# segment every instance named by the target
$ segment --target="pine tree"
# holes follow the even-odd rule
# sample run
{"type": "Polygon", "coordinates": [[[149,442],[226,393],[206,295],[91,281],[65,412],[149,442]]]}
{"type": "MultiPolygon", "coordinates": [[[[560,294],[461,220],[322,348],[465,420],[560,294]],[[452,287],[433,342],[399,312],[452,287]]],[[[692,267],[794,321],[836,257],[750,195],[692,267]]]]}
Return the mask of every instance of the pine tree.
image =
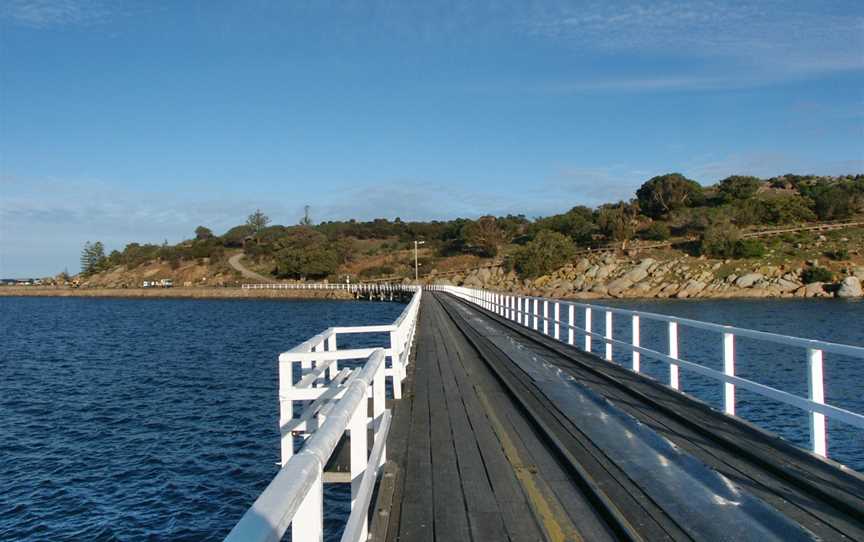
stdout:
{"type": "Polygon", "coordinates": [[[250,214],[247,220],[247,225],[251,227],[253,231],[256,235],[270,223],[270,218],[265,215],[260,209],[256,209],[254,213],[250,214]]]}
{"type": "Polygon", "coordinates": [[[105,259],[104,245],[99,241],[92,243],[87,241],[83,247],[80,259],[81,273],[84,277],[97,271],[98,267],[105,259]]]}
{"type": "Polygon", "coordinates": [[[84,246],[81,253],[80,260],[80,273],[85,276],[90,273],[91,264],[91,255],[93,250],[92,245],[88,240],[84,246]]]}

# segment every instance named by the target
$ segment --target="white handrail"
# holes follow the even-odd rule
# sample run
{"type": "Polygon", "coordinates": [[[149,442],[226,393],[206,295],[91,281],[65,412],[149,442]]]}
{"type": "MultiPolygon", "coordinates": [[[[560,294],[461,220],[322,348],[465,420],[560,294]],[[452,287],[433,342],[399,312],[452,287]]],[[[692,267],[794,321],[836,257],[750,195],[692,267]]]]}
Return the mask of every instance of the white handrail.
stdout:
{"type": "Polygon", "coordinates": [[[381,326],[331,327],[279,356],[279,389],[282,468],[225,539],[232,541],[280,541],[290,524],[294,541],[322,540],[323,532],[323,470],[343,434],[350,433],[350,468],[352,491],[352,509],[342,541],[357,542],[365,539],[368,527],[367,512],[377,475],[386,458],[386,440],[390,425],[390,414],[385,405],[385,379],[391,377],[394,398],[399,399],[414,335],[422,291],[414,288],[411,300],[394,324],[381,326]],[[337,349],[337,338],[340,333],[378,333],[389,332],[390,345],[386,348],[337,349]],[[357,369],[339,368],[339,361],[364,358],[364,364],[357,369]],[[311,401],[299,419],[294,418],[294,401],[311,401]],[[296,455],[294,451],[294,434],[302,434],[306,439],[296,455]],[[371,428],[373,432],[372,455],[367,457],[367,432],[371,428]],[[300,380],[294,383],[294,363],[300,363],[300,380]],[[367,401],[372,398],[372,416],[368,415],[367,401]]]}
{"type": "Polygon", "coordinates": [[[247,283],[241,284],[241,289],[245,289],[258,290],[263,289],[286,290],[322,290],[345,291],[356,293],[373,293],[377,294],[412,293],[420,288],[416,285],[392,283],[316,283],[299,282],[295,283],[247,283]]]}
{"type": "Polygon", "coordinates": [[[739,387],[808,412],[810,417],[811,450],[816,454],[827,458],[828,451],[826,417],[860,428],[864,428],[864,415],[825,403],[823,364],[823,351],[864,359],[864,348],[855,346],[801,338],[705,322],[672,316],[605,306],[451,286],[433,285],[427,289],[447,292],[529,328],[539,329],[538,322],[542,322],[542,333],[548,334],[548,322],[553,323],[555,339],[565,341],[558,333],[559,326],[568,330],[566,343],[575,347],[574,331],[584,336],[584,350],[591,353],[591,339],[595,338],[605,345],[604,359],[613,360],[613,346],[625,347],[633,354],[631,370],[640,371],[640,354],[669,364],[669,386],[679,390],[679,367],[722,382],[725,414],[735,415],[735,388],[739,387]],[[787,392],[735,375],[735,335],[780,344],[805,348],[807,352],[809,394],[807,398],[787,392]],[[679,325],[721,333],[723,343],[723,371],[719,371],[679,358],[679,325]],[[642,319],[667,322],[669,352],[663,353],[640,345],[640,326],[642,319]],[[631,343],[613,338],[613,314],[630,316],[632,323],[631,343]],[[605,328],[603,333],[592,331],[592,312],[603,312],[605,316],[605,328]],[[584,309],[584,328],[575,324],[575,308],[584,309]],[[553,303],[553,316],[549,316],[546,308],[553,303]],[[568,316],[565,321],[561,316],[565,312],[568,316]],[[566,311],[561,310],[560,305],[567,307],[566,311]],[[538,308],[542,302],[542,313],[538,308]]]}

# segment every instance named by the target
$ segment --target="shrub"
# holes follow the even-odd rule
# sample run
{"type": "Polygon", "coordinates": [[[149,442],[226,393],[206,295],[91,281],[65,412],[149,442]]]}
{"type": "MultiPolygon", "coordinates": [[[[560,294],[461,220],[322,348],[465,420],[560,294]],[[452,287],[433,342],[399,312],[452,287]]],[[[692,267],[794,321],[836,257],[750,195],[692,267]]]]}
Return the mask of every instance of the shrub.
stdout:
{"type": "Polygon", "coordinates": [[[810,267],[803,270],[801,277],[803,282],[807,284],[817,282],[831,282],[833,279],[833,275],[831,271],[822,267],[810,267]]]}
{"type": "Polygon", "coordinates": [[[340,263],[345,257],[343,251],[347,249],[339,243],[332,243],[328,241],[325,235],[309,227],[299,226],[290,229],[290,233],[284,237],[280,238],[278,243],[282,248],[276,253],[277,265],[275,273],[280,277],[293,278],[305,278],[316,279],[323,278],[336,272],[340,263]]]}
{"type": "Polygon", "coordinates": [[[337,252],[321,246],[309,246],[305,247],[280,250],[276,274],[280,277],[291,278],[302,278],[317,279],[326,277],[336,272],[339,262],[339,258],[337,252]]]}
{"type": "Polygon", "coordinates": [[[567,237],[559,233],[545,230],[538,233],[533,240],[518,249],[513,256],[513,265],[517,272],[523,277],[534,277],[546,274],[564,265],[573,258],[575,251],[572,241],[567,237]]]}
{"type": "Polygon", "coordinates": [[[720,181],[718,188],[718,192],[723,200],[729,202],[737,200],[745,200],[754,196],[757,192],[760,186],[761,182],[760,178],[749,176],[742,176],[734,175],[720,181]]]}
{"type": "MultiPolygon", "coordinates": [[[[534,234],[542,230],[551,230],[569,236],[578,245],[587,246],[591,244],[596,227],[591,209],[581,206],[576,206],[565,213],[538,219],[530,226],[529,231],[534,234]]],[[[511,239],[517,237],[514,234],[511,239]]]]}
{"type": "Polygon", "coordinates": [[[727,224],[722,224],[709,227],[702,236],[700,244],[700,253],[714,258],[756,258],[765,255],[765,245],[756,239],[741,239],[739,231],[734,226],[727,224]]]}
{"type": "Polygon", "coordinates": [[[861,196],[848,186],[842,185],[837,185],[814,190],[814,209],[819,218],[823,220],[835,220],[848,218],[854,214],[859,207],[861,196]]]}
{"type": "Polygon", "coordinates": [[[637,223],[638,208],[634,205],[622,201],[616,204],[610,204],[602,206],[598,211],[597,216],[597,225],[601,233],[608,239],[614,241],[626,241],[633,237],[637,223]]]}
{"type": "Polygon", "coordinates": [[[829,258],[840,261],[844,260],[848,260],[850,256],[848,249],[844,248],[840,248],[826,253],[829,258]]]}
{"type": "Polygon", "coordinates": [[[761,212],[760,223],[777,224],[775,225],[810,221],[815,220],[816,216],[810,208],[810,203],[807,199],[797,196],[778,196],[759,200],[762,208],[761,212]]]}
{"type": "Polygon", "coordinates": [[[740,232],[733,226],[726,224],[708,227],[702,235],[699,249],[701,254],[712,257],[719,258],[730,258],[735,257],[738,244],[740,240],[740,232]]]}
{"type": "Polygon", "coordinates": [[[756,258],[764,256],[766,250],[763,243],[755,239],[742,239],[737,242],[735,249],[735,257],[742,258],[756,258]]]}
{"type": "Polygon", "coordinates": [[[223,241],[225,246],[237,248],[242,247],[245,239],[246,238],[253,235],[254,231],[249,225],[243,225],[232,228],[222,236],[223,241]]]}
{"type": "Polygon", "coordinates": [[[654,222],[650,225],[642,233],[642,237],[649,240],[662,241],[668,240],[671,236],[670,230],[667,224],[662,222],[654,222]]]}
{"type": "Polygon", "coordinates": [[[386,265],[376,266],[367,268],[360,271],[359,276],[364,278],[382,276],[390,276],[394,274],[395,270],[392,266],[386,265]]]}
{"type": "Polygon", "coordinates": [[[462,229],[461,236],[465,243],[477,255],[483,257],[495,257],[498,253],[499,248],[505,241],[504,232],[497,222],[495,217],[489,216],[484,216],[475,221],[468,222],[462,229]]]}

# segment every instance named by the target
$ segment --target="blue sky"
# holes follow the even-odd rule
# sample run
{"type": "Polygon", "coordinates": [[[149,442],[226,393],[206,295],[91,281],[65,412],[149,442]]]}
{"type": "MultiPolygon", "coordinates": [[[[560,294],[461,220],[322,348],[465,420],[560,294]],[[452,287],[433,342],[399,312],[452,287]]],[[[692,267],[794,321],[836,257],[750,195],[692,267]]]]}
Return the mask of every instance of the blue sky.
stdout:
{"type": "Polygon", "coordinates": [[[707,185],[735,172],[769,176],[788,172],[830,174],[864,172],[864,3],[859,1],[659,2],[422,1],[160,2],[93,0],[6,0],[0,4],[0,276],[44,275],[75,268],[82,243],[101,239],[111,250],[132,242],[175,242],[188,237],[199,223],[223,232],[259,206],[278,223],[295,224],[307,203],[315,220],[376,217],[426,219],[516,212],[536,216],[629,197],[646,178],[678,170],[707,185]]]}

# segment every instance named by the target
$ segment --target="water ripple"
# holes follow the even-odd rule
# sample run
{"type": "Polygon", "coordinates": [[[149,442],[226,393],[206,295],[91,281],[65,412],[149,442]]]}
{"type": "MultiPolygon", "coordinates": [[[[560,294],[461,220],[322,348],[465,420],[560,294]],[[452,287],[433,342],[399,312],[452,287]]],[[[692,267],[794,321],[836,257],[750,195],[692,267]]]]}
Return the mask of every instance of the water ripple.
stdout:
{"type": "MultiPolygon", "coordinates": [[[[392,322],[402,308],[399,304],[325,301],[152,300],[0,298],[0,540],[221,540],[275,474],[279,453],[276,355],[327,326],[392,322]]],[[[328,487],[325,526],[329,540],[338,537],[350,497],[344,487],[328,487]]]]}

